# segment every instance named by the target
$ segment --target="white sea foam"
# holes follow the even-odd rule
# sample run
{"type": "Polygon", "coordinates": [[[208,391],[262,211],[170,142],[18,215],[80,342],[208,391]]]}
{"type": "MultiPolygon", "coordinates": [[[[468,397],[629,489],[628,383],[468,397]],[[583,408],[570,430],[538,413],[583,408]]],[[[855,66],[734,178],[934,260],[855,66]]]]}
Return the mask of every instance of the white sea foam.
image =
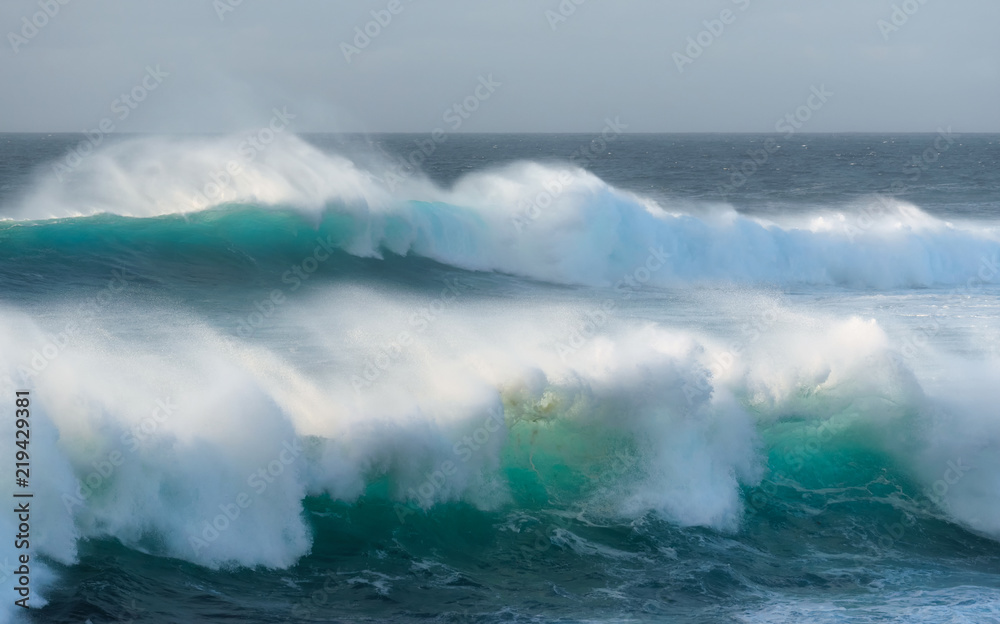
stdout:
{"type": "MultiPolygon", "coordinates": [[[[994,417],[1000,370],[995,354],[962,359],[927,344],[906,359],[897,356],[905,341],[870,318],[843,318],[805,306],[792,307],[750,287],[739,291],[739,307],[711,291],[681,314],[656,313],[659,323],[607,312],[599,332],[568,347],[574,329],[602,298],[628,295],[615,288],[586,290],[584,302],[550,294],[520,301],[458,293],[416,323],[413,315],[429,304],[423,296],[341,282],[316,288],[274,320],[296,338],[265,336],[246,342],[231,340],[195,314],[136,300],[119,318],[110,307],[39,372],[26,375],[34,356],[73,315],[55,305],[39,320],[10,305],[0,310],[1,395],[10,397],[14,386],[33,389],[33,461],[45,467],[36,480],[35,552],[61,563],[75,562],[78,539],[110,537],[134,548],[215,568],[226,565],[287,567],[311,551],[313,539],[302,508],[308,494],[355,502],[373,482],[388,482],[394,501],[426,507],[459,499],[483,509],[499,509],[513,501],[500,469],[509,435],[522,433],[570,469],[586,472],[612,436],[632,442],[634,466],[614,474],[614,484],[581,494],[581,514],[634,518],[653,513],[679,525],[738,531],[743,513],[740,486],[757,484],[766,471],[759,430],[784,419],[805,419],[843,429],[862,427],[873,445],[898,460],[928,492],[948,486],[932,500],[948,519],[1000,540],[1000,426],[994,417]],[[909,360],[944,361],[958,358],[931,376],[909,360]],[[728,330],[713,332],[697,321],[714,313],[728,330]],[[946,472],[956,460],[972,467],[957,478],[946,472]],[[157,326],[135,325],[155,314],[157,326]],[[118,332],[125,318],[136,331],[118,332]]],[[[581,169],[525,163],[467,176],[446,190],[414,177],[390,191],[352,163],[291,138],[273,145],[232,182],[225,199],[353,216],[348,252],[368,256],[411,253],[470,269],[511,273],[562,283],[612,286],[626,274],[655,287],[709,280],[897,287],[964,283],[988,269],[1000,248],[989,226],[945,224],[903,204],[858,231],[847,221],[764,223],[725,209],[710,216],[685,215],[613,188],[581,169]],[[522,198],[537,198],[553,178],[563,182],[546,207],[525,208],[522,198]],[[670,256],[653,270],[650,247],[670,256]]],[[[115,145],[87,161],[67,187],[43,185],[25,204],[24,218],[107,212],[144,217],[182,212],[203,168],[228,157],[217,140],[163,141],[144,139],[115,145]]],[[[0,531],[11,534],[10,514],[0,516],[0,531]]],[[[9,543],[0,548],[0,560],[16,555],[9,543]]],[[[39,596],[45,594],[45,571],[39,566],[39,596]]]]}
{"type": "MultiPolygon", "coordinates": [[[[757,484],[765,470],[757,429],[777,420],[802,417],[877,432],[873,443],[898,456],[928,490],[943,476],[948,461],[960,458],[975,467],[940,497],[940,508],[956,522],[999,539],[996,449],[1000,431],[988,408],[996,403],[996,361],[978,371],[956,369],[972,389],[959,401],[928,395],[912,372],[892,357],[893,339],[869,319],[838,320],[779,308],[777,321],[736,352],[731,341],[689,329],[635,324],[620,317],[564,360],[557,347],[566,326],[580,312],[564,302],[504,307],[472,299],[455,301],[421,333],[408,322],[421,299],[368,290],[364,309],[337,302],[357,302],[359,286],[334,286],[287,312],[286,325],[303,332],[317,366],[283,355],[277,345],[235,343],[180,311],[138,341],[116,337],[101,325],[76,340],[26,383],[33,387],[35,461],[46,464],[36,483],[37,553],[72,563],[77,538],[114,537],[130,547],[206,565],[288,566],[310,551],[312,538],[303,517],[302,501],[309,493],[354,502],[369,483],[389,477],[397,502],[425,506],[460,499],[487,510],[512,501],[499,471],[509,432],[533,430],[537,447],[561,454],[565,466],[584,471],[607,434],[634,441],[636,467],[616,474],[612,500],[579,500],[586,514],[638,517],[652,511],[679,525],[738,531],[743,507],[739,486],[757,484]],[[369,383],[363,370],[404,330],[413,338],[369,383]],[[506,406],[498,421],[488,422],[502,402],[506,406]],[[446,479],[433,476],[449,461],[446,479]]],[[[45,331],[18,311],[3,309],[3,367],[19,387],[28,354],[48,341],[45,331]]]]}
{"type": "Polygon", "coordinates": [[[23,203],[19,218],[36,219],[108,213],[140,217],[189,212],[229,201],[296,209],[319,218],[324,213],[347,213],[352,224],[345,250],[358,255],[415,254],[467,269],[504,272],[559,283],[613,285],[645,264],[652,248],[669,259],[648,278],[659,285],[704,281],[728,281],[782,284],[824,284],[877,288],[963,285],[976,279],[1000,283],[1000,233],[995,224],[944,222],[905,202],[882,198],[866,204],[763,219],[749,217],[724,206],[694,214],[610,186],[587,171],[567,165],[521,162],[464,176],[449,188],[440,188],[419,175],[393,178],[391,166],[366,170],[344,156],[325,153],[293,136],[283,136],[248,161],[235,149],[237,139],[138,139],[112,144],[88,159],[67,180],[43,179],[23,203]],[[225,173],[228,162],[239,162],[239,174],[225,173]]]}

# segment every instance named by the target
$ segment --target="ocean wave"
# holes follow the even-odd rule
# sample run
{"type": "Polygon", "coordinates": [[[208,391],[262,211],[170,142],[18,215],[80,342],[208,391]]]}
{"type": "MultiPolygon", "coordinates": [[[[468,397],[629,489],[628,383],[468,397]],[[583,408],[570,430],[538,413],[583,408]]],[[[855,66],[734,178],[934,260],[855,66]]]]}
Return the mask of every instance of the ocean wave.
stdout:
{"type": "MultiPolygon", "coordinates": [[[[416,525],[431,550],[464,531],[496,527],[530,547],[542,518],[571,518],[573,526],[552,522],[545,543],[581,557],[622,561],[634,556],[582,533],[667,526],[668,539],[650,547],[666,557],[681,542],[726,540],[780,512],[784,554],[801,534],[805,550],[827,539],[876,553],[947,527],[946,539],[1000,539],[1000,430],[994,417],[1000,366],[996,352],[958,353],[945,321],[968,320],[953,296],[932,296],[905,312],[939,325],[904,336],[872,319],[779,300],[774,294],[801,284],[882,289],[955,286],[958,298],[993,284],[1000,245],[993,223],[945,223],[901,202],[880,202],[881,208],[826,208],[764,221],[719,206],[684,212],[612,187],[586,171],[567,166],[525,162],[467,175],[447,189],[389,167],[367,169],[290,137],[278,141],[209,194],[199,172],[226,169],[223,140],[133,140],[105,148],[62,182],[40,182],[15,218],[0,223],[0,395],[32,389],[32,461],[45,468],[34,481],[33,547],[40,556],[33,583],[44,596],[57,570],[76,563],[84,543],[118,543],[131,550],[211,568],[290,568],[328,544],[330,524],[354,532],[381,531],[388,543],[416,525]],[[110,283],[97,294],[85,289],[95,276],[110,283]]],[[[357,577],[384,593],[387,579],[357,577]]],[[[0,516],[0,530],[14,533],[10,514],[0,516]]],[[[13,561],[11,544],[0,548],[0,560],[13,561]]]]}
{"type": "MultiPolygon", "coordinates": [[[[37,486],[39,552],[58,562],[73,562],[77,539],[113,538],[132,548],[208,566],[288,567],[310,552],[315,537],[302,509],[310,496],[350,503],[373,497],[387,502],[400,521],[454,502],[484,510],[560,508],[595,522],[629,523],[652,513],[675,525],[737,532],[758,501],[745,497],[765,479],[820,490],[838,480],[892,510],[901,491],[924,504],[899,512],[899,517],[942,518],[998,539],[996,483],[1000,434],[989,415],[996,398],[997,361],[960,371],[970,392],[959,400],[928,395],[912,372],[894,356],[888,336],[871,320],[826,321],[821,335],[794,318],[781,321],[736,358],[725,343],[686,329],[613,327],[564,360],[545,327],[559,324],[559,310],[534,309],[531,323],[475,305],[452,308],[404,357],[387,356],[383,343],[343,340],[343,329],[387,319],[346,305],[332,312],[332,302],[359,300],[333,291],[289,321],[313,334],[314,359],[328,363],[320,369],[296,362],[275,349],[231,339],[180,313],[169,321],[169,327],[184,327],[184,332],[157,331],[127,348],[107,331],[92,330],[36,372],[12,355],[5,356],[3,392],[29,384],[34,394],[35,460],[50,467],[37,486]],[[864,453],[866,463],[849,470],[838,463],[844,448],[864,453]],[[370,379],[361,363],[389,358],[370,379]],[[883,491],[870,485],[894,471],[883,491]],[[491,326],[489,340],[478,331],[485,321],[491,326]]],[[[30,354],[55,339],[25,314],[5,308],[0,345],[4,354],[30,354]]],[[[407,317],[410,303],[370,292],[382,315],[407,317]]]]}
{"type": "Polygon", "coordinates": [[[635,279],[662,286],[710,282],[737,282],[785,285],[808,284],[881,289],[989,284],[1000,279],[1000,231],[995,223],[942,221],[901,200],[878,197],[863,205],[821,207],[766,220],[738,213],[729,206],[710,206],[688,213],[609,185],[587,171],[567,165],[521,162],[464,176],[449,188],[440,188],[419,175],[393,168],[391,164],[364,169],[344,156],[324,153],[295,137],[282,137],[248,163],[226,149],[225,140],[131,140],[111,146],[89,159],[65,180],[42,179],[1,231],[4,257],[10,258],[37,238],[56,250],[83,254],[107,243],[172,241],[174,253],[184,253],[192,244],[215,245],[234,254],[289,244],[280,235],[309,237],[309,226],[336,248],[358,257],[417,256],[467,270],[500,272],[559,284],[621,285],[635,279]],[[142,224],[95,215],[142,218],[142,224]]]}

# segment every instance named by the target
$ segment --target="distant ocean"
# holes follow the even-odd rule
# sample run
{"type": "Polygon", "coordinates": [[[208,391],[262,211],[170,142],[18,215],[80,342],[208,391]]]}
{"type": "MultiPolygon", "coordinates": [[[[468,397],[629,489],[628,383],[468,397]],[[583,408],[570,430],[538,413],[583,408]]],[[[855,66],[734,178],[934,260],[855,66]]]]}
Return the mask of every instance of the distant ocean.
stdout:
{"type": "Polygon", "coordinates": [[[0,496],[27,490],[15,484],[15,390],[31,392],[31,611],[17,608],[17,515],[0,511],[1,622],[411,622],[998,623],[1000,607],[1000,135],[918,134],[892,135],[622,135],[610,122],[600,135],[307,135],[104,137],[96,147],[82,135],[0,135],[0,496]]]}

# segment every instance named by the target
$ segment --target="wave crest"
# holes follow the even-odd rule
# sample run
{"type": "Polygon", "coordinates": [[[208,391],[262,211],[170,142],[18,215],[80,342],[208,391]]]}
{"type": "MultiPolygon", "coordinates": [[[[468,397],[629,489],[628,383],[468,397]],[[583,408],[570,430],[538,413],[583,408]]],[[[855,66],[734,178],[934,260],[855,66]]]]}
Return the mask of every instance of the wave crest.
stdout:
{"type": "Polygon", "coordinates": [[[386,170],[366,170],[343,156],[324,153],[294,136],[281,137],[250,161],[243,161],[224,139],[194,140],[140,139],[111,145],[85,161],[67,181],[43,181],[18,211],[21,220],[108,214],[145,218],[196,211],[211,205],[237,204],[301,212],[311,224],[337,223],[339,245],[350,254],[374,258],[386,253],[420,256],[467,270],[495,271],[563,284],[616,285],[638,273],[645,283],[661,286],[710,281],[885,288],[952,286],[975,280],[993,282],[1000,273],[1000,241],[995,224],[943,222],[906,203],[878,197],[868,206],[816,211],[766,220],[740,214],[725,205],[688,213],[613,187],[586,171],[571,166],[522,162],[464,176],[449,188],[440,188],[422,177],[391,178],[386,170]],[[666,260],[649,270],[650,253],[666,260]]]}

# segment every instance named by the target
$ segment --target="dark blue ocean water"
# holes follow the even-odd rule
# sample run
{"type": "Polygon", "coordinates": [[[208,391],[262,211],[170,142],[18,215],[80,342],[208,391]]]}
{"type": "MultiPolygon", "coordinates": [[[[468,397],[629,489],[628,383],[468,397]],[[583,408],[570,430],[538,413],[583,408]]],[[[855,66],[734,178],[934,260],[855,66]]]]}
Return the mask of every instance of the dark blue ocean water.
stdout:
{"type": "MultiPolygon", "coordinates": [[[[249,158],[238,137],[121,137],[78,159],[66,159],[83,139],[72,135],[0,135],[0,395],[31,389],[35,502],[31,622],[1000,622],[1000,150],[1000,135],[916,135],[619,135],[454,135],[439,143],[420,135],[281,137],[249,158]]],[[[6,450],[0,459],[9,497],[13,460],[6,450]]],[[[1,514],[0,533],[13,535],[12,514],[1,514]]],[[[2,573],[6,601],[16,578],[2,573]]]]}

